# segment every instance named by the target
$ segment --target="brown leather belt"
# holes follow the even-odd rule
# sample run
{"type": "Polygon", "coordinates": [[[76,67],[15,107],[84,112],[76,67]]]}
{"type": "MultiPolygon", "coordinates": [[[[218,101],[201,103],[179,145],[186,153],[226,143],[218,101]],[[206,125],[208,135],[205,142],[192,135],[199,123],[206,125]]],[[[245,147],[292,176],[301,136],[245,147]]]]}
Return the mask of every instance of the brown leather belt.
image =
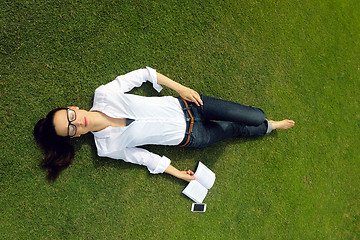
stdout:
{"type": "Polygon", "coordinates": [[[192,114],[190,110],[191,108],[188,104],[186,100],[181,97],[178,97],[180,103],[182,106],[181,102],[183,103],[185,107],[182,108],[184,112],[186,119],[187,122],[191,122],[188,124],[187,123],[186,135],[183,140],[179,145],[179,146],[183,147],[187,145],[189,143],[191,136],[192,130],[193,132],[194,119],[192,114]],[[186,112],[187,114],[189,116],[186,116],[186,112]]]}

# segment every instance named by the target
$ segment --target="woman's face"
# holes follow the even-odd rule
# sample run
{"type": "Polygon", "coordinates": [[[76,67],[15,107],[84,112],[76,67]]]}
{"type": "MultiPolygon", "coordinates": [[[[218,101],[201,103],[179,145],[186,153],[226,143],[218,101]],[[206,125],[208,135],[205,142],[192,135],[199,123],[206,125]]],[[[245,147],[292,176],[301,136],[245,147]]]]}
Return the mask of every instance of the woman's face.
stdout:
{"type": "Polygon", "coordinates": [[[85,110],[81,110],[77,107],[69,107],[69,109],[67,110],[60,110],[55,113],[53,121],[55,128],[56,133],[57,135],[67,137],[65,136],[74,137],[78,137],[81,135],[88,133],[90,131],[89,126],[89,118],[88,116],[89,112],[85,110]]]}

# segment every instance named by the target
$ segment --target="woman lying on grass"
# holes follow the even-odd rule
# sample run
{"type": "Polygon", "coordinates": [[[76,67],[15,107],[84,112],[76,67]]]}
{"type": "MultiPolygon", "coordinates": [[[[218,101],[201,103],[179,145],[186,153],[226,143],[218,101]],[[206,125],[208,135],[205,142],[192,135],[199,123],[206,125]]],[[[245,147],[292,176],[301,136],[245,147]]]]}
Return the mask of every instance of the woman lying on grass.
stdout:
{"type": "Polygon", "coordinates": [[[139,69],[118,77],[113,81],[96,89],[92,108],[88,111],[74,107],[54,109],[47,116],[36,124],[34,134],[37,141],[46,151],[46,155],[41,165],[48,170],[47,179],[53,182],[62,171],[70,165],[74,157],[74,150],[68,139],[74,137],[78,137],[89,132],[93,133],[99,157],[108,157],[146,166],[151,173],[155,174],[164,172],[187,181],[195,179],[191,170],[181,172],[170,164],[170,160],[164,156],[160,156],[138,147],[146,144],[167,145],[173,145],[185,147],[203,148],[227,139],[237,137],[253,137],[262,136],[269,133],[275,129],[288,129],[296,124],[291,120],[274,121],[265,119],[265,114],[261,109],[198,94],[197,92],[180,84],[157,72],[148,66],[146,69],[139,69]],[[147,81],[152,82],[154,88],[160,93],[162,84],[174,90],[181,96],[177,98],[169,96],[159,97],[145,97],[125,93],[147,81]]]}

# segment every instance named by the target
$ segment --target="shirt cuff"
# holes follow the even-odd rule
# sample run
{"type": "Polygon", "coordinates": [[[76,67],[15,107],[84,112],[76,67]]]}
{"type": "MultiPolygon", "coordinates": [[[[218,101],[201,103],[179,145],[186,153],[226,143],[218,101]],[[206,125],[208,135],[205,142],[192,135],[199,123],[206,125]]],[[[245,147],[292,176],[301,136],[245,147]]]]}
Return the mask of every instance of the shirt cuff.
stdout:
{"type": "Polygon", "coordinates": [[[267,129],[266,134],[267,134],[271,133],[273,129],[273,124],[272,126],[271,122],[269,122],[266,118],[267,125],[267,129]]]}
{"type": "Polygon", "coordinates": [[[149,172],[153,174],[157,174],[162,173],[167,169],[171,162],[170,159],[164,156],[162,156],[158,163],[158,164],[154,170],[153,170],[148,167],[149,172]]]}
{"type": "Polygon", "coordinates": [[[150,82],[152,82],[153,86],[154,89],[159,92],[163,89],[162,86],[157,83],[156,70],[150,67],[146,67],[146,68],[149,72],[150,78],[150,82]]]}

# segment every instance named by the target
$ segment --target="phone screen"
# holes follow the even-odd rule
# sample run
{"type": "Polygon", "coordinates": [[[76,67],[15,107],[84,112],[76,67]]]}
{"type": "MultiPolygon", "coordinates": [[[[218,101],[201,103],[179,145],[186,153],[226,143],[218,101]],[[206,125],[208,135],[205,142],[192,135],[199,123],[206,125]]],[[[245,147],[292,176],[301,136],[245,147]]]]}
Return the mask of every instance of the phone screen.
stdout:
{"type": "Polygon", "coordinates": [[[193,212],[194,211],[199,212],[203,212],[204,210],[204,204],[194,204],[193,212]]]}

